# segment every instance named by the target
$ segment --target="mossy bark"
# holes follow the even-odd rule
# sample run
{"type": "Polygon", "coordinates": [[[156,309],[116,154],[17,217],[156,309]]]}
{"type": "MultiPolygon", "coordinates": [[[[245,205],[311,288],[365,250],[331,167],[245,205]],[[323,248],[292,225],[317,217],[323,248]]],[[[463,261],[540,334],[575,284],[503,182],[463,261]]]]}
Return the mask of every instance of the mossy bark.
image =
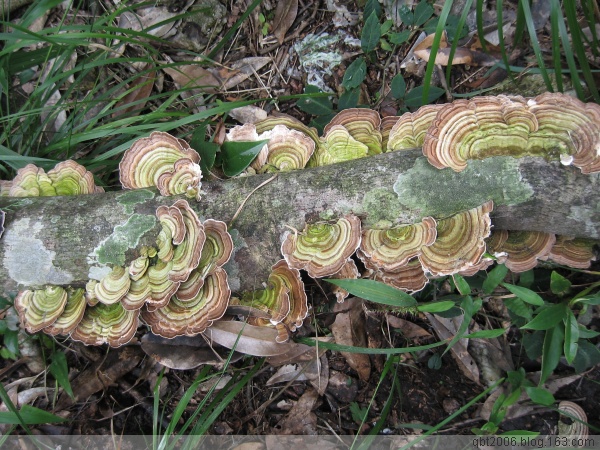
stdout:
{"type": "MultiPolygon", "coordinates": [[[[283,234],[290,227],[301,230],[307,222],[336,218],[348,213],[358,214],[366,226],[374,227],[419,221],[425,214],[440,218],[494,199],[492,222],[498,229],[539,230],[574,236],[600,238],[600,176],[582,175],[578,169],[539,159],[500,157],[471,162],[468,170],[458,174],[449,169],[435,170],[416,150],[390,153],[320,168],[270,175],[262,175],[203,183],[205,194],[200,202],[188,201],[202,219],[212,218],[227,222],[236,245],[234,258],[226,267],[234,291],[258,288],[266,281],[271,265],[281,258],[280,247],[283,234]]],[[[159,230],[154,214],[157,206],[174,204],[174,197],[161,197],[152,189],[72,197],[0,198],[0,208],[6,212],[5,234],[0,238],[0,292],[4,295],[26,288],[54,284],[83,285],[90,278],[98,279],[114,265],[126,264],[136,257],[141,246],[154,243],[159,230]]]]}

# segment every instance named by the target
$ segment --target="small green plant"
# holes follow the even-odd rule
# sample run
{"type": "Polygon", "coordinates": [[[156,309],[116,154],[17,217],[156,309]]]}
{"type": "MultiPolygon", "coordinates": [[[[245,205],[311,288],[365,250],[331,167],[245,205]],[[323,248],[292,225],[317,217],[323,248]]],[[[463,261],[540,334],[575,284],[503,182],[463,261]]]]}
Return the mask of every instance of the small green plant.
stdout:
{"type": "MultiPolygon", "coordinates": [[[[19,322],[16,314],[10,314],[1,319],[0,320],[0,335],[2,338],[2,345],[0,348],[0,357],[3,359],[11,359],[16,360],[19,354],[18,339],[19,322]]],[[[0,309],[5,312],[10,308],[12,308],[13,303],[6,298],[0,297],[0,309]]]]}

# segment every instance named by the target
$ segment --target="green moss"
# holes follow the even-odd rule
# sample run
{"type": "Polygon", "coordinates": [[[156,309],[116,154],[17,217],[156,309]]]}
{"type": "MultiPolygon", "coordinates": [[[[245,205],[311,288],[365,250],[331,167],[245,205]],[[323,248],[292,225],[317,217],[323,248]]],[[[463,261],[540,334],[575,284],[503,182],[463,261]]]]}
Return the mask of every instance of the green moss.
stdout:
{"type": "Polygon", "coordinates": [[[129,249],[137,247],[140,239],[145,233],[154,228],[156,224],[157,220],[155,216],[147,215],[133,214],[125,224],[116,226],[112,234],[99,245],[94,251],[98,263],[103,264],[109,264],[121,266],[125,266],[125,254],[129,249]]]}
{"type": "Polygon", "coordinates": [[[449,168],[441,170],[436,169],[427,162],[426,158],[417,159],[413,168],[404,173],[399,175],[394,187],[398,202],[419,216],[445,217],[461,211],[473,208],[491,199],[495,205],[514,205],[522,203],[531,198],[534,192],[531,186],[521,179],[519,170],[520,162],[512,157],[498,156],[479,161],[474,160],[469,162],[469,166],[463,171],[458,173],[449,168]]]}
{"type": "Polygon", "coordinates": [[[145,189],[138,189],[127,191],[120,195],[116,196],[116,201],[124,207],[124,212],[127,214],[134,214],[134,206],[137,204],[143,203],[155,197],[155,193],[149,190],[145,189]]]}

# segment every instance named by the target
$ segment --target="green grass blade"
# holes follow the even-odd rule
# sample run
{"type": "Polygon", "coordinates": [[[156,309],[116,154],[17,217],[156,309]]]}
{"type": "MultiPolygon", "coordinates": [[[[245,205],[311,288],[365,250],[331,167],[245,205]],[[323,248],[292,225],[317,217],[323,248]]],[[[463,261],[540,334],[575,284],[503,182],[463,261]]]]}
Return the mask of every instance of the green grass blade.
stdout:
{"type": "Polygon", "coordinates": [[[422,103],[424,105],[429,103],[428,99],[429,91],[435,65],[435,61],[448,16],[453,4],[453,0],[446,0],[440,14],[436,30],[430,53],[430,58],[427,65],[425,75],[423,82],[422,103]]]}
{"type": "MultiPolygon", "coordinates": [[[[571,37],[572,43],[576,53],[578,62],[583,72],[583,76],[595,102],[600,103],[600,94],[598,91],[595,80],[591,73],[589,64],[581,36],[581,29],[577,19],[576,3],[567,1],[563,3],[571,37]]],[[[586,100],[582,98],[581,100],[586,100]]]]}
{"type": "Polygon", "coordinates": [[[552,84],[545,66],[542,53],[539,44],[531,11],[530,6],[527,0],[524,0],[519,3],[522,6],[526,24],[530,39],[530,43],[534,51],[540,72],[548,91],[553,92],[554,88],[552,84]]]}
{"type": "MultiPolygon", "coordinates": [[[[525,14],[522,5],[523,1],[528,2],[531,0],[519,0],[517,7],[517,14],[516,21],[514,38],[513,42],[523,42],[523,38],[526,25],[525,14]]],[[[501,5],[503,0],[500,0],[501,5]]],[[[502,7],[503,5],[499,6],[502,7]]]]}
{"type": "Polygon", "coordinates": [[[10,398],[4,387],[4,385],[0,382],[0,398],[9,411],[15,415],[18,420],[19,424],[21,425],[28,435],[31,435],[31,431],[21,415],[10,398]]]}
{"type": "Polygon", "coordinates": [[[568,65],[572,83],[578,97],[582,100],[585,96],[583,87],[581,83],[570,40],[562,12],[559,7],[557,10],[558,18],[558,26],[565,57],[568,65]]]}
{"type": "Polygon", "coordinates": [[[513,75],[511,71],[507,52],[506,51],[506,47],[504,39],[503,28],[503,10],[502,6],[503,4],[501,0],[497,1],[497,2],[497,29],[498,33],[499,45],[501,52],[502,60],[504,64],[509,77],[513,83],[517,83],[516,82],[513,75]]]}
{"type": "Polygon", "coordinates": [[[442,346],[447,345],[447,341],[442,341],[430,344],[419,346],[387,349],[383,348],[369,348],[341,345],[328,342],[317,341],[317,340],[310,338],[299,338],[297,342],[312,346],[318,346],[321,348],[351,353],[392,355],[416,352],[430,349],[442,346]]]}
{"type": "Polygon", "coordinates": [[[448,64],[446,68],[446,82],[449,87],[451,85],[450,80],[451,71],[452,65],[452,61],[458,45],[460,35],[465,24],[466,24],[467,16],[470,11],[473,0],[466,0],[463,11],[458,22],[456,32],[452,43],[449,55],[448,64]]]}
{"type": "Polygon", "coordinates": [[[555,80],[558,92],[563,92],[561,55],[560,34],[558,22],[559,21],[560,7],[558,0],[550,0],[551,2],[550,16],[551,24],[551,33],[552,51],[555,80]]]}
{"type": "MultiPolygon", "coordinates": [[[[483,12],[484,0],[477,0],[476,7],[476,23],[478,36],[483,52],[487,52],[487,47],[485,39],[484,31],[483,12]]],[[[502,0],[496,0],[501,3],[502,0]]]]}

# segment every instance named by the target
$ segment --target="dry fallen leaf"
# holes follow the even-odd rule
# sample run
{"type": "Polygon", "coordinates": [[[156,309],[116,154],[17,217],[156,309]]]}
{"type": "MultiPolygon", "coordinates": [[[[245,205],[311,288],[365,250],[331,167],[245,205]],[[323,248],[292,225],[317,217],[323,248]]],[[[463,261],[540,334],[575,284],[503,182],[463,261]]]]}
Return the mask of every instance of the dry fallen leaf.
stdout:
{"type": "MultiPolygon", "coordinates": [[[[365,320],[362,305],[363,300],[355,297],[346,300],[343,304],[336,304],[334,308],[334,312],[343,311],[338,313],[335,322],[331,325],[331,330],[337,344],[341,345],[361,347],[367,347],[367,340],[365,328],[365,320]]],[[[368,381],[371,373],[371,364],[369,355],[356,353],[344,352],[340,352],[346,360],[349,366],[355,370],[362,381],[368,381]]]]}
{"type": "MultiPolygon", "coordinates": [[[[115,111],[112,116],[114,118],[121,116],[137,116],[144,109],[146,102],[141,100],[147,99],[150,95],[152,91],[156,77],[156,71],[152,71],[138,77],[127,87],[130,91],[124,98],[115,105],[115,111]],[[123,109],[119,109],[119,108],[126,105],[132,105],[123,109]]],[[[150,69],[151,65],[146,63],[141,69],[141,72],[150,69]]]]}
{"type": "Polygon", "coordinates": [[[273,33],[280,45],[284,42],[285,36],[287,32],[295,21],[298,10],[298,0],[280,0],[277,4],[273,25],[273,33]]]}
{"type": "MultiPolygon", "coordinates": [[[[144,352],[166,367],[179,370],[186,370],[198,367],[203,364],[214,365],[222,365],[228,358],[230,350],[219,346],[212,347],[201,337],[195,337],[181,336],[170,339],[163,338],[150,333],[148,333],[141,338],[141,345],[144,352]]],[[[234,352],[231,358],[231,363],[241,359],[244,355],[238,352],[234,352]]]]}
{"type": "Polygon", "coordinates": [[[407,339],[428,338],[432,336],[428,331],[416,324],[407,320],[398,317],[390,314],[386,316],[389,326],[393,328],[399,329],[403,336],[407,339]]]}
{"type": "Polygon", "coordinates": [[[313,388],[308,388],[300,398],[289,413],[277,425],[274,429],[274,434],[285,435],[317,435],[317,417],[312,411],[316,404],[320,394],[313,388]]]}
{"type": "Polygon", "coordinates": [[[237,121],[243,124],[248,123],[254,124],[267,118],[267,112],[263,109],[256,106],[251,105],[247,105],[242,107],[232,109],[229,113],[230,116],[237,121]]]}
{"type": "Polygon", "coordinates": [[[203,89],[207,92],[215,92],[215,88],[219,86],[219,80],[208,70],[198,64],[188,64],[183,66],[164,68],[162,70],[169,75],[178,86],[183,89],[203,89]]]}
{"type": "Polygon", "coordinates": [[[218,79],[221,80],[223,90],[227,90],[233,88],[254,74],[264,66],[271,61],[271,57],[246,57],[234,63],[229,67],[224,67],[218,70],[216,69],[211,69],[211,73],[218,79]]]}
{"type": "Polygon", "coordinates": [[[238,352],[245,354],[257,356],[273,356],[282,354],[293,351],[300,345],[292,342],[282,343],[277,343],[275,340],[278,334],[276,328],[253,326],[244,322],[234,321],[217,321],[208,329],[203,333],[207,338],[227,348],[234,348],[238,352]]]}
{"type": "MultiPolygon", "coordinates": [[[[470,355],[467,349],[467,339],[461,339],[454,344],[450,351],[462,372],[466,377],[479,384],[479,370],[476,363],[470,355]]],[[[460,326],[463,316],[447,319],[440,316],[435,316],[429,313],[425,313],[433,329],[441,340],[452,339],[456,334],[460,326]]]]}

